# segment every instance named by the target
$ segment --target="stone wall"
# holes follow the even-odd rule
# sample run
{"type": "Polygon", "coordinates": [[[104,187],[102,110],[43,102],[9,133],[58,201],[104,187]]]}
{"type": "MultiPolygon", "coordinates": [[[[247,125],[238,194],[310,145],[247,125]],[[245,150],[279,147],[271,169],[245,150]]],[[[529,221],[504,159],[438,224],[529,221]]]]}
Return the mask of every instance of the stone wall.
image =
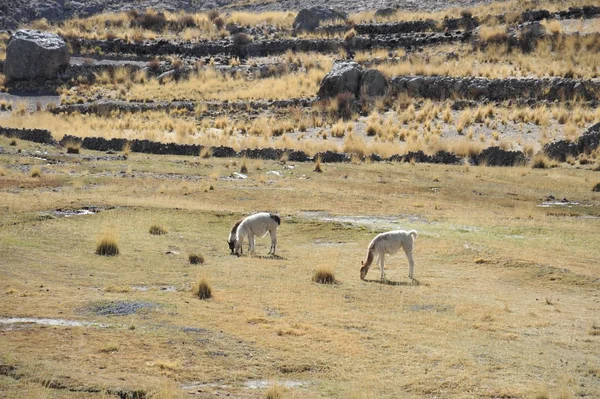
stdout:
{"type": "Polygon", "coordinates": [[[405,92],[412,96],[440,100],[454,98],[494,101],[501,101],[517,99],[539,101],[568,101],[577,99],[587,101],[600,101],[600,80],[584,80],[560,78],[513,78],[499,79],[423,76],[402,76],[392,79],[391,86],[396,93],[405,92]]]}

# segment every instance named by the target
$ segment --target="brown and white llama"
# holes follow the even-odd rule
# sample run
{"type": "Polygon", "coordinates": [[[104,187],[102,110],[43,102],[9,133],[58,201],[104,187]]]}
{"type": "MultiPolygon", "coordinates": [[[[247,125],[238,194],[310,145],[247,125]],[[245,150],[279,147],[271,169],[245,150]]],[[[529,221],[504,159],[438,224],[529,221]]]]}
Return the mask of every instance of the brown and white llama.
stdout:
{"type": "Polygon", "coordinates": [[[275,214],[263,212],[246,217],[242,220],[237,222],[231,230],[228,242],[229,246],[233,253],[241,256],[244,239],[248,238],[249,245],[248,252],[253,253],[255,249],[255,236],[264,237],[269,231],[271,239],[271,245],[269,253],[274,255],[277,247],[277,229],[281,222],[280,217],[275,214]]]}
{"type": "Polygon", "coordinates": [[[414,263],[412,253],[414,242],[417,236],[417,232],[413,230],[411,231],[396,230],[379,234],[373,239],[369,245],[366,261],[361,262],[362,266],[360,270],[360,278],[364,280],[375,257],[377,257],[376,261],[380,268],[382,282],[385,278],[384,269],[385,254],[394,255],[402,248],[406,254],[409,264],[409,270],[408,277],[413,280],[413,275],[414,263]]]}

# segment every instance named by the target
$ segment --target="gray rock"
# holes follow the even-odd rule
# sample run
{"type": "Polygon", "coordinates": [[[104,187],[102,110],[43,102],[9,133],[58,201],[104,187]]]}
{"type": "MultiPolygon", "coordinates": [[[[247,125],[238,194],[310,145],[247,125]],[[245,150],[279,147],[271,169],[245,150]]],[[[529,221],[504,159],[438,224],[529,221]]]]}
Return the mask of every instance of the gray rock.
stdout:
{"type": "Polygon", "coordinates": [[[27,80],[39,78],[50,79],[55,78],[58,72],[68,66],[70,58],[65,41],[56,34],[30,30],[18,30],[11,38],[6,50],[6,59],[4,65],[4,73],[9,79],[16,80],[27,80]]]}
{"type": "Polygon", "coordinates": [[[417,77],[410,79],[407,83],[407,89],[411,94],[416,95],[420,95],[425,84],[425,81],[423,77],[417,77]]]}
{"type": "Polygon", "coordinates": [[[526,51],[532,51],[536,46],[538,41],[547,35],[547,31],[544,25],[539,22],[533,22],[529,23],[526,23],[521,26],[518,36],[519,37],[522,49],[526,51]]]}
{"type": "Polygon", "coordinates": [[[362,69],[360,65],[352,61],[337,61],[334,64],[330,72],[322,80],[318,93],[318,97],[321,98],[333,97],[344,92],[349,92],[356,96],[358,95],[360,84],[362,69]]]}
{"type": "Polygon", "coordinates": [[[361,75],[360,90],[360,95],[373,96],[380,96],[385,95],[389,87],[389,83],[386,77],[379,71],[375,69],[368,69],[370,70],[363,71],[361,75]]]}
{"type": "Polygon", "coordinates": [[[396,13],[399,10],[396,8],[387,7],[389,8],[385,8],[377,10],[374,15],[375,18],[384,18],[389,17],[396,13]]]}
{"type": "Polygon", "coordinates": [[[339,19],[343,20],[347,20],[347,13],[330,8],[318,7],[308,9],[302,9],[296,17],[293,23],[293,28],[296,30],[301,30],[312,31],[318,27],[322,21],[339,19]]]}

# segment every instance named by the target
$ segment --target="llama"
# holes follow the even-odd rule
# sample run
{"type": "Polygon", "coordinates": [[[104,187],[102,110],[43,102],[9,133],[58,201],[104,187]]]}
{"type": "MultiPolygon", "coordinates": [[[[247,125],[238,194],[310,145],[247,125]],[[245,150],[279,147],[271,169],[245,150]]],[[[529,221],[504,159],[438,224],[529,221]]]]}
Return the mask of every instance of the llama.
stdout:
{"type": "Polygon", "coordinates": [[[234,245],[234,253],[238,255],[238,256],[242,254],[242,249],[244,238],[248,237],[249,246],[248,250],[251,254],[255,251],[254,238],[255,236],[262,237],[266,235],[269,231],[271,239],[271,245],[269,254],[275,255],[277,243],[277,239],[276,235],[277,229],[281,222],[279,215],[264,212],[252,215],[242,220],[237,227],[234,245]]]}
{"type": "Polygon", "coordinates": [[[409,272],[408,277],[413,280],[413,275],[414,263],[412,253],[414,242],[417,236],[417,232],[413,230],[411,231],[396,230],[379,234],[369,244],[367,257],[366,261],[361,262],[362,266],[360,270],[360,277],[363,281],[373,261],[375,256],[377,256],[377,264],[379,265],[381,273],[381,281],[385,280],[384,267],[385,254],[394,255],[402,248],[406,254],[409,264],[409,272]]]}

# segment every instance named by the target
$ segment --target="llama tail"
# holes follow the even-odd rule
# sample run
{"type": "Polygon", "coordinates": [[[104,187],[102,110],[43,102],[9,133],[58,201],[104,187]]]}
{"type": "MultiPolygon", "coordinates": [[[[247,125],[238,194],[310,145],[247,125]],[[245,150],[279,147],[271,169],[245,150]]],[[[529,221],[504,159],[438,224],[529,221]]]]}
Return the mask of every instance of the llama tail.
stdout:
{"type": "Polygon", "coordinates": [[[413,239],[413,243],[416,239],[418,234],[417,235],[417,231],[413,230],[412,229],[409,233],[409,234],[413,239]]]}
{"type": "Polygon", "coordinates": [[[271,218],[276,221],[279,226],[281,224],[281,220],[279,216],[276,214],[269,214],[270,218],[271,218]]]}

